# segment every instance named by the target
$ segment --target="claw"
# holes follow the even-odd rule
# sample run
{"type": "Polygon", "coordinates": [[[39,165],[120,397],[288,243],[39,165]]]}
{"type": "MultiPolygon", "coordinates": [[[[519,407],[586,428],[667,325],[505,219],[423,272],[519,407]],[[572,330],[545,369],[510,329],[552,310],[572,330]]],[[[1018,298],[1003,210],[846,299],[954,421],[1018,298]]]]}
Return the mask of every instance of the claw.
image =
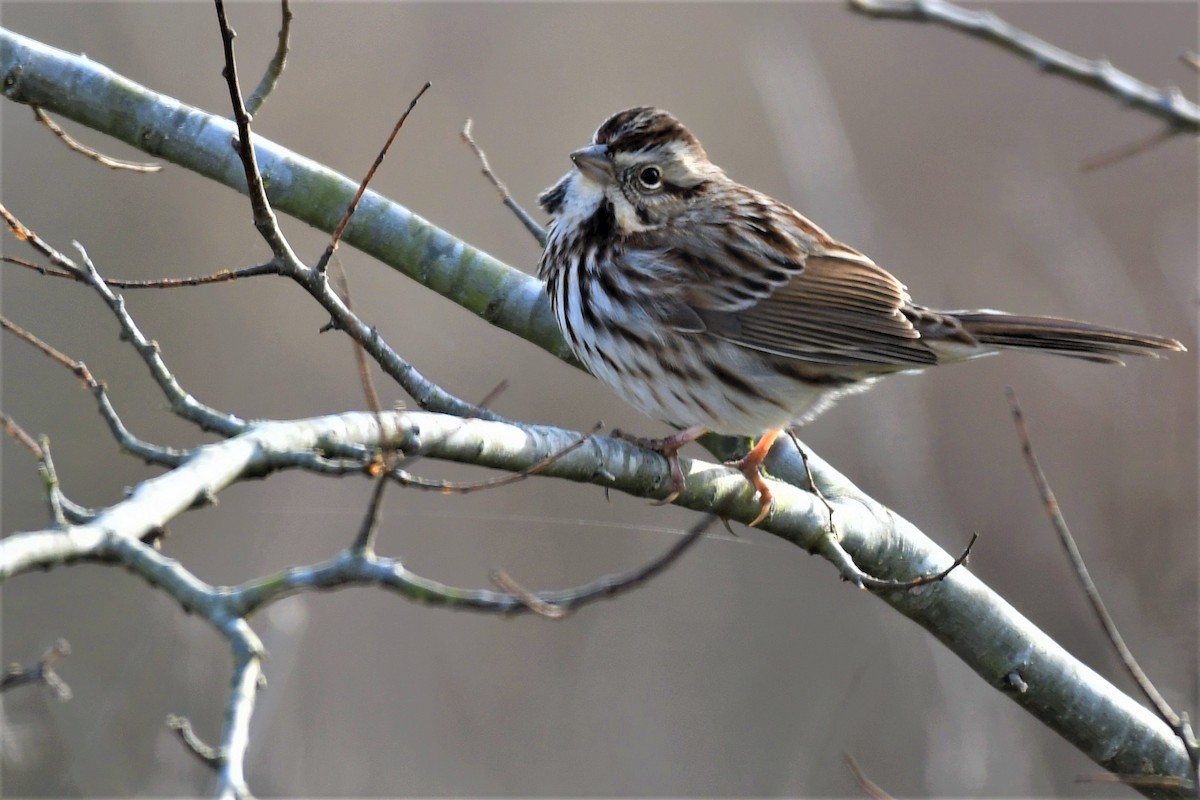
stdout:
{"type": "Polygon", "coordinates": [[[658,453],[667,459],[671,477],[670,492],[664,499],[653,501],[652,505],[664,505],[672,503],[679,497],[685,487],[685,480],[679,460],[678,451],[684,446],[706,433],[708,429],[698,426],[694,426],[660,439],[637,437],[619,430],[612,430],[612,436],[658,453]]]}
{"type": "Polygon", "coordinates": [[[673,503],[682,492],[685,487],[685,480],[678,457],[678,447],[666,448],[657,451],[667,458],[671,477],[670,491],[666,498],[659,500],[652,501],[652,505],[665,505],[673,503]]]}
{"type": "Polygon", "coordinates": [[[726,463],[725,465],[739,469],[755,489],[760,501],[760,512],[748,526],[755,527],[763,521],[769,515],[773,502],[773,496],[766,481],[760,473],[760,468],[776,439],[782,433],[782,429],[776,429],[766,433],[744,458],[726,463]]]}

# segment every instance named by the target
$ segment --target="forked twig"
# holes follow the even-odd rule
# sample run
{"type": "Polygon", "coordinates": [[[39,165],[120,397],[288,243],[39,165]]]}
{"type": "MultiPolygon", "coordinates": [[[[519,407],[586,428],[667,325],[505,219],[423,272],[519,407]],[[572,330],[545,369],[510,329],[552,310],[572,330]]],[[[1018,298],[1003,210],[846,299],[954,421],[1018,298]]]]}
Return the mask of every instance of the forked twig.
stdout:
{"type": "MultiPolygon", "coordinates": [[[[220,413],[202,404],[182,389],[163,359],[158,345],[145,337],[126,309],[123,298],[109,288],[78,242],[74,243],[83,263],[83,268],[40,238],[0,205],[0,214],[17,238],[28,243],[57,267],[78,277],[98,293],[120,324],[123,338],[131,342],[157,385],[167,398],[172,412],[208,430],[231,434],[242,431],[247,423],[230,415],[220,413]]],[[[74,361],[27,332],[21,331],[18,335],[70,370],[88,386],[99,405],[101,413],[122,448],[138,456],[158,463],[177,464],[188,453],[166,447],[158,447],[139,440],[129,432],[111,404],[105,385],[93,377],[82,362],[74,361]]],[[[5,328],[17,334],[16,326],[10,323],[5,328]]]]}
{"type": "Polygon", "coordinates": [[[250,115],[246,107],[240,85],[233,43],[236,34],[228,22],[223,0],[214,0],[225,64],[222,74],[225,79],[237,132],[232,144],[242,164],[255,227],[277,259],[285,259],[293,254],[289,245],[283,235],[267,196],[265,186],[254,147],[250,124],[250,115]]]}
{"type": "Polygon", "coordinates": [[[11,664],[0,678],[0,693],[21,686],[36,683],[42,683],[48,686],[62,702],[69,700],[72,695],[71,689],[57,673],[56,669],[59,662],[71,652],[69,642],[60,638],[53,643],[33,665],[25,667],[20,664],[11,664]]]}

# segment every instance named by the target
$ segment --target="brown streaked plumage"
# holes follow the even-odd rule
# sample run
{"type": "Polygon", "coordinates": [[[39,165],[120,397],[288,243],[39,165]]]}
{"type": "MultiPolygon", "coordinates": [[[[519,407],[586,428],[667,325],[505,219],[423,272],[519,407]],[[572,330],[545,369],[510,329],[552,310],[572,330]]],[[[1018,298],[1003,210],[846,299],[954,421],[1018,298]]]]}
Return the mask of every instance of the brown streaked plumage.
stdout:
{"type": "Polygon", "coordinates": [[[1121,363],[1121,357],[1185,349],[1174,339],[1051,317],[1021,316],[990,310],[938,311],[914,304],[903,284],[865,255],[841,243],[787,205],[729,179],[707,156],[699,141],[675,117],[659,109],[638,106],[611,116],[595,133],[592,144],[571,154],[575,167],[538,199],[552,220],[546,248],[538,268],[569,346],[594,374],[642,412],[684,429],[656,444],[672,460],[672,498],[684,487],[675,452],[705,431],[763,437],[739,466],[759,492],[763,508],[755,524],[768,514],[772,498],[758,468],[781,430],[811,420],[843,395],[864,390],[881,377],[1019,348],[1107,363],[1121,363]]]}

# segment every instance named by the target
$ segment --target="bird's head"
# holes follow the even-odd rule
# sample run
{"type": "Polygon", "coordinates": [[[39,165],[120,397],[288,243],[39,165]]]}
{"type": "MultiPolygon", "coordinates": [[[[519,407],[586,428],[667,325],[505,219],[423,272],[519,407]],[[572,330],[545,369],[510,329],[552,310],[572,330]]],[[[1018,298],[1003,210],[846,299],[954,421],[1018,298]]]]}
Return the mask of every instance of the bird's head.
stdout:
{"type": "Polygon", "coordinates": [[[723,172],[709,161],[701,143],[673,116],[664,110],[648,107],[635,107],[610,116],[596,131],[591,144],[569,154],[576,168],[538,198],[543,211],[557,217],[574,217],[579,223],[597,214],[610,215],[614,235],[628,235],[662,227],[685,212],[713,181],[723,177],[723,172]]]}

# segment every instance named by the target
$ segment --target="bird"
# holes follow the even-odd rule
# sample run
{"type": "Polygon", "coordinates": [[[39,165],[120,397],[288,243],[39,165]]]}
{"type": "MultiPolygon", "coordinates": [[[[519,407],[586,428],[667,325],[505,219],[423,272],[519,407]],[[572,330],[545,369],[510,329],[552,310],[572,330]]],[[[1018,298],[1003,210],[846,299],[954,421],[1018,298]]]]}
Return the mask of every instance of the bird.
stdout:
{"type": "Polygon", "coordinates": [[[537,200],[551,220],[538,271],[568,347],[590,372],[640,412],[676,427],[678,432],[660,439],[633,439],[667,456],[672,474],[668,503],[682,492],[685,482],[678,460],[678,449],[707,432],[758,439],[747,455],[729,465],[738,468],[757,491],[761,509],[752,526],[768,517],[773,499],[760,467],[778,436],[812,420],[844,396],[862,391],[889,374],[914,372],[1010,350],[1034,351],[1103,363],[1122,363],[1122,357],[1187,349],[1175,339],[1055,317],[1012,314],[992,309],[936,310],[913,302],[904,284],[862,252],[840,242],[790,206],[734,180],[710,160],[699,139],[674,116],[661,108],[642,106],[619,111],[600,124],[589,145],[570,153],[572,168],[537,200]]]}

